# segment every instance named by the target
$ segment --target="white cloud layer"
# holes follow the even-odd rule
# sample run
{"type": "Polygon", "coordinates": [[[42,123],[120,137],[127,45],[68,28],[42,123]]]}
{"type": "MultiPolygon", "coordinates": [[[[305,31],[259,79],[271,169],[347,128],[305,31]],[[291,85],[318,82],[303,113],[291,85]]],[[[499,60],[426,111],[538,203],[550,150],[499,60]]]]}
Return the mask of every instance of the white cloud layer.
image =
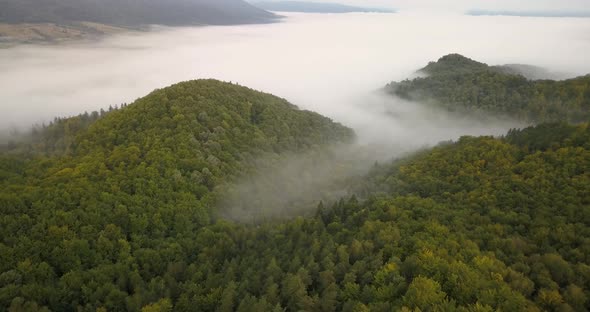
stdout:
{"type": "MultiPolygon", "coordinates": [[[[26,126],[58,116],[70,115],[131,101],[155,89],[185,80],[200,78],[214,78],[234,82],[281,96],[304,108],[316,111],[355,128],[366,138],[384,136],[414,144],[432,143],[466,134],[500,133],[505,127],[468,127],[458,123],[438,122],[414,117],[395,122],[383,117],[382,112],[388,101],[368,94],[389,82],[406,78],[416,69],[445,54],[455,52],[490,64],[523,63],[543,66],[555,71],[582,74],[590,72],[587,53],[590,49],[590,19],[498,17],[479,17],[454,15],[401,14],[292,15],[282,24],[168,29],[149,33],[118,35],[96,43],[53,46],[24,46],[0,50],[0,128],[26,126]]],[[[403,105],[395,109],[405,109],[403,105]]]]}

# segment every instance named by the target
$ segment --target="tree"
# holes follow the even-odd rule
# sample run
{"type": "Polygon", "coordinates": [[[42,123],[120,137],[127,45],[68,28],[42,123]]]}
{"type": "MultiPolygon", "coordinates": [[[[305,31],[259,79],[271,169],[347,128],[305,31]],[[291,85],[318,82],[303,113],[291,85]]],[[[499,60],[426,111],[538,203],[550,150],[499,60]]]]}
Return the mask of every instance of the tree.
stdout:
{"type": "Polygon", "coordinates": [[[169,298],[163,298],[161,299],[155,303],[153,303],[143,307],[141,311],[144,312],[168,312],[172,311],[173,306],[169,298]]]}
{"type": "Polygon", "coordinates": [[[423,311],[431,311],[436,306],[444,302],[446,295],[441,289],[440,283],[422,276],[417,276],[410,284],[406,293],[403,298],[404,305],[413,309],[417,308],[423,311]]]}

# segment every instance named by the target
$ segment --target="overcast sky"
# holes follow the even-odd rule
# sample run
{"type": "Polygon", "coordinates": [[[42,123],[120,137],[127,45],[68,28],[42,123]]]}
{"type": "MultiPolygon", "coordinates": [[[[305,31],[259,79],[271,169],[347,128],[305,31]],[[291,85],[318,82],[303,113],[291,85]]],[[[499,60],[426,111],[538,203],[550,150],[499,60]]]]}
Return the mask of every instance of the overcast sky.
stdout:
{"type": "MultiPolygon", "coordinates": [[[[513,0],[301,0],[299,1],[322,2],[329,2],[338,3],[368,7],[381,7],[401,9],[451,10],[456,11],[463,11],[473,9],[498,10],[529,11],[589,11],[590,4],[590,0],[521,0],[517,1],[513,0]]],[[[249,0],[253,2],[263,0],[249,0]]],[[[279,0],[269,0],[272,1],[281,1],[279,0]]]]}

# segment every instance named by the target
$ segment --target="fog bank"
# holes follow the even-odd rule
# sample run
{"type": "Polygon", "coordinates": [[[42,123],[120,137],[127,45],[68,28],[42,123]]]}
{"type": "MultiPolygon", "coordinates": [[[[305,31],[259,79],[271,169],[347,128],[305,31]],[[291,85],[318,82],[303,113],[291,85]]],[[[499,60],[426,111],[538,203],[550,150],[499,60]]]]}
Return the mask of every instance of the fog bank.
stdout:
{"type": "Polygon", "coordinates": [[[319,201],[329,204],[341,198],[356,194],[366,181],[365,176],[376,163],[388,163],[395,159],[407,156],[418,150],[432,146],[440,142],[468,134],[475,135],[502,135],[510,128],[523,127],[521,123],[504,118],[500,119],[490,116],[472,116],[450,113],[439,108],[406,101],[378,92],[374,92],[357,99],[350,99],[351,103],[357,101],[364,104],[356,118],[360,122],[354,125],[360,130],[358,140],[352,144],[343,144],[297,154],[284,156],[275,155],[261,158],[256,164],[256,174],[245,175],[224,189],[220,207],[222,217],[242,222],[261,222],[265,220],[297,216],[315,211],[319,201]]]}
{"type": "Polygon", "coordinates": [[[501,17],[452,15],[346,14],[338,15],[290,14],[283,24],[163,29],[151,33],[119,35],[94,43],[53,46],[22,46],[0,50],[0,122],[4,128],[31,124],[58,116],[77,114],[86,110],[95,110],[124,102],[129,102],[153,90],[179,81],[200,78],[213,78],[235,82],[284,97],[303,108],[311,109],[354,127],[367,122],[356,117],[367,114],[362,110],[362,100],[365,94],[384,85],[389,81],[403,79],[428,62],[450,52],[460,53],[477,60],[493,64],[518,63],[538,65],[555,71],[579,74],[590,72],[586,51],[590,51],[590,19],[501,17]]]}

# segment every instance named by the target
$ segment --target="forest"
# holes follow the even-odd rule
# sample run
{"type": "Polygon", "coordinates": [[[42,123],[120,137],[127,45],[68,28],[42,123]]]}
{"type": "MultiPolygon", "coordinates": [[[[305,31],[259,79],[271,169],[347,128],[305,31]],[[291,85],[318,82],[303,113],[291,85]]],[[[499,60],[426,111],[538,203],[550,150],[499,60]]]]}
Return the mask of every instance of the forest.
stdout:
{"type": "MultiPolygon", "coordinates": [[[[557,121],[509,131],[504,137],[463,137],[388,163],[375,163],[367,175],[350,181],[350,193],[335,201],[319,202],[314,210],[297,217],[256,222],[239,222],[224,218],[218,202],[224,198],[225,185],[256,170],[257,160],[355,142],[354,131],[319,114],[302,110],[283,99],[234,84],[198,79],[159,89],[133,103],[103,111],[56,119],[51,124],[34,128],[30,135],[0,148],[0,311],[489,311],[582,311],[590,309],[590,130],[588,123],[569,124],[569,114],[555,114],[557,121]]],[[[467,72],[480,65],[474,63],[460,70],[467,72]]],[[[450,70],[432,64],[433,72],[450,70]]]]}
{"type": "Polygon", "coordinates": [[[421,77],[388,84],[385,89],[387,93],[409,100],[433,105],[454,112],[468,113],[481,116],[493,115],[506,117],[529,123],[536,123],[562,121],[577,123],[590,121],[590,75],[565,80],[533,79],[526,66],[489,66],[457,54],[450,54],[440,58],[437,62],[431,62],[419,71],[421,77]]]}

